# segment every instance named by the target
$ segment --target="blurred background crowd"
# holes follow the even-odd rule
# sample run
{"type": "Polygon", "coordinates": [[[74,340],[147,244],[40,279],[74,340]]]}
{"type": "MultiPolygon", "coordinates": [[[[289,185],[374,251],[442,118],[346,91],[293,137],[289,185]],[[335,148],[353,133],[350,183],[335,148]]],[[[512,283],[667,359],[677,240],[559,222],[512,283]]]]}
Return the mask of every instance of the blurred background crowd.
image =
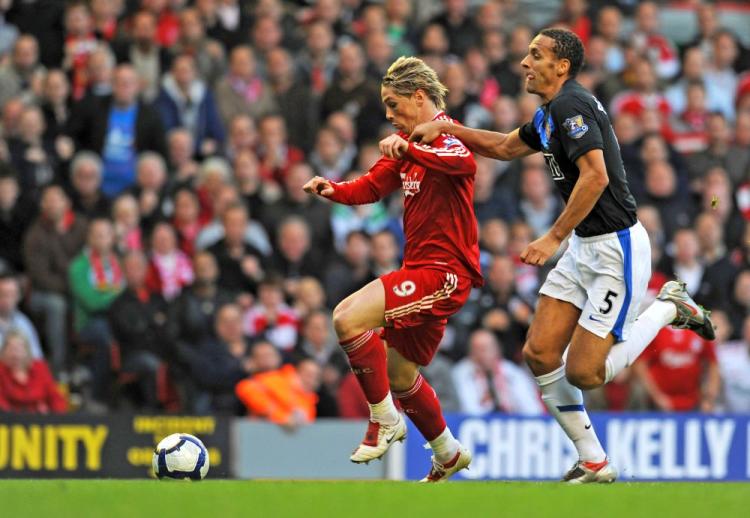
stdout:
{"type": "MultiPolygon", "coordinates": [[[[750,412],[750,41],[750,9],[736,3],[567,0],[376,0],[89,0],[0,0],[0,412],[133,411],[248,414],[292,426],[321,417],[365,417],[369,410],[332,330],[331,309],[350,293],[401,264],[401,192],[372,206],[336,206],[305,194],[300,187],[315,174],[336,180],[356,178],[379,158],[377,140],[391,132],[380,103],[379,80],[396,56],[417,54],[430,64],[448,87],[447,112],[466,125],[507,132],[531,119],[540,99],[524,92],[520,63],[536,30],[549,25],[569,27],[586,45],[586,64],[577,80],[597,95],[612,119],[630,182],[653,247],[652,298],[666,279],[682,278],[697,301],[712,309],[719,337],[711,344],[684,330],[664,329],[638,363],[605,388],[588,394],[591,409],[750,412]]],[[[448,412],[538,414],[544,411],[535,386],[519,355],[546,271],[522,264],[518,257],[526,245],[546,230],[563,208],[540,153],[509,163],[477,158],[475,203],[486,283],[450,321],[439,355],[424,372],[448,412]]]]}

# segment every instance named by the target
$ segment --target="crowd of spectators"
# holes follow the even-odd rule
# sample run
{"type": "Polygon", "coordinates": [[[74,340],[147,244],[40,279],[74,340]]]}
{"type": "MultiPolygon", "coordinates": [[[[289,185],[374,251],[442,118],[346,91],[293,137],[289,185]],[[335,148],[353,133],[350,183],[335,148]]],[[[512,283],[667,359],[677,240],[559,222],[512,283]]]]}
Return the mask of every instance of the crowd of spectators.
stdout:
{"type": "MultiPolygon", "coordinates": [[[[447,113],[468,125],[506,132],[531,119],[540,99],[524,92],[520,63],[536,30],[522,0],[376,0],[89,0],[0,0],[0,411],[44,412],[133,410],[255,415],[291,427],[323,416],[366,417],[368,408],[332,331],[331,310],[345,296],[401,264],[401,193],[368,206],[341,207],[304,194],[302,187],[314,174],[337,180],[356,178],[379,158],[377,140],[391,132],[380,103],[379,80],[396,56],[412,54],[422,57],[448,86],[447,113]]],[[[697,301],[712,309],[720,337],[710,344],[685,331],[665,328],[635,367],[589,397],[592,408],[750,412],[750,54],[720,21],[722,5],[691,1],[698,29],[693,40],[679,47],[659,29],[665,2],[566,0],[544,23],[571,28],[586,45],[586,63],[577,80],[595,93],[613,122],[631,187],[653,247],[652,298],[666,279],[681,278],[697,301]]],[[[439,355],[424,371],[448,411],[541,414],[544,408],[519,354],[535,307],[538,286],[548,271],[522,264],[518,254],[553,222],[563,208],[540,153],[508,164],[478,157],[475,199],[485,284],[450,321],[439,355]]]]}

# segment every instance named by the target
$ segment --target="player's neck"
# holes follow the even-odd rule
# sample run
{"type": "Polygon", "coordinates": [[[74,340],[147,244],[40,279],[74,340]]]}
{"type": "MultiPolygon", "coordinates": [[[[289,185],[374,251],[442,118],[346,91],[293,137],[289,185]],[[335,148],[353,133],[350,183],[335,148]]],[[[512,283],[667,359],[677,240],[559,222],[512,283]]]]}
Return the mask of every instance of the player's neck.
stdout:
{"type": "Polygon", "coordinates": [[[566,82],[571,78],[565,77],[559,80],[555,85],[552,85],[549,91],[540,93],[539,94],[542,99],[543,104],[547,104],[553,100],[561,91],[566,82]]]}
{"type": "Polygon", "coordinates": [[[419,123],[429,122],[435,119],[435,117],[443,111],[431,103],[427,103],[421,107],[419,117],[420,120],[419,123]]]}

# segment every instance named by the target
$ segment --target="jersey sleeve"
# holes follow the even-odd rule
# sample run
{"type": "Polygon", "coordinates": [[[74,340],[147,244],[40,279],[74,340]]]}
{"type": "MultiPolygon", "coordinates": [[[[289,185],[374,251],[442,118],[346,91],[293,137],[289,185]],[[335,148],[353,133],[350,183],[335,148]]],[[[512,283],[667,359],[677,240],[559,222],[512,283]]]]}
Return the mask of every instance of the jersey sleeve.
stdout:
{"type": "Polygon", "coordinates": [[[472,153],[460,140],[450,134],[437,139],[430,145],[425,145],[409,142],[409,146],[404,158],[410,160],[431,170],[454,175],[473,175],[476,171],[476,163],[472,153]]]}
{"type": "Polygon", "coordinates": [[[373,203],[387,196],[401,186],[399,171],[402,161],[383,157],[370,168],[367,173],[355,180],[343,182],[331,182],[335,192],[328,198],[333,201],[348,205],[359,205],[373,203]]]}
{"type": "Polygon", "coordinates": [[[540,137],[533,123],[532,122],[528,122],[519,128],[519,138],[527,145],[531,148],[539,152],[542,148],[540,137]]]}
{"type": "Polygon", "coordinates": [[[568,96],[553,105],[552,112],[554,123],[558,129],[559,138],[563,148],[570,161],[574,163],[582,155],[594,149],[603,149],[603,138],[601,129],[594,110],[593,102],[575,96],[568,96]]]}

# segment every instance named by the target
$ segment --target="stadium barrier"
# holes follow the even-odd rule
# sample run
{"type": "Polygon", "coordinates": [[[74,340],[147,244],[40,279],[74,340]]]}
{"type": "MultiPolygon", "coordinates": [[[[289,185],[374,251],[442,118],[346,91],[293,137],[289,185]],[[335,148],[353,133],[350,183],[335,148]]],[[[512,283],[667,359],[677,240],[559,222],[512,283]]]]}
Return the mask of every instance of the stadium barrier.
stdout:
{"type": "MultiPolygon", "coordinates": [[[[592,423],[609,455],[620,471],[620,480],[645,481],[750,481],[750,416],[687,414],[625,413],[601,413],[591,415],[592,423]]],[[[471,469],[457,474],[455,480],[557,480],[576,460],[574,447],[551,417],[521,417],[501,415],[478,417],[451,415],[446,418],[455,436],[474,453],[471,469]]],[[[409,434],[406,445],[406,478],[412,480],[421,479],[429,468],[429,456],[417,431],[410,422],[409,434]]]]}
{"type": "Polygon", "coordinates": [[[53,416],[38,416],[18,414],[1,414],[0,419],[0,478],[142,478],[151,476],[151,465],[154,446],[165,436],[177,432],[194,434],[202,439],[209,451],[211,477],[226,477],[230,475],[228,467],[231,451],[229,437],[230,419],[207,416],[174,416],[134,415],[89,416],[81,415],[53,416]]]}
{"type": "MultiPolygon", "coordinates": [[[[383,460],[360,466],[348,462],[349,451],[361,440],[367,421],[323,419],[292,432],[262,421],[204,416],[84,415],[39,416],[0,414],[0,478],[143,478],[151,476],[151,457],[156,442],[174,432],[191,433],[201,438],[209,449],[211,464],[209,478],[232,477],[246,479],[421,479],[429,469],[430,455],[418,431],[411,424],[405,445],[395,444],[383,460]]],[[[621,471],[621,480],[654,481],[750,481],[750,416],[679,414],[610,414],[592,414],[593,424],[612,459],[621,471]]],[[[496,415],[478,417],[451,414],[446,418],[455,435],[475,454],[471,469],[456,475],[455,480],[556,480],[576,459],[574,447],[551,418],[496,415]]]]}

